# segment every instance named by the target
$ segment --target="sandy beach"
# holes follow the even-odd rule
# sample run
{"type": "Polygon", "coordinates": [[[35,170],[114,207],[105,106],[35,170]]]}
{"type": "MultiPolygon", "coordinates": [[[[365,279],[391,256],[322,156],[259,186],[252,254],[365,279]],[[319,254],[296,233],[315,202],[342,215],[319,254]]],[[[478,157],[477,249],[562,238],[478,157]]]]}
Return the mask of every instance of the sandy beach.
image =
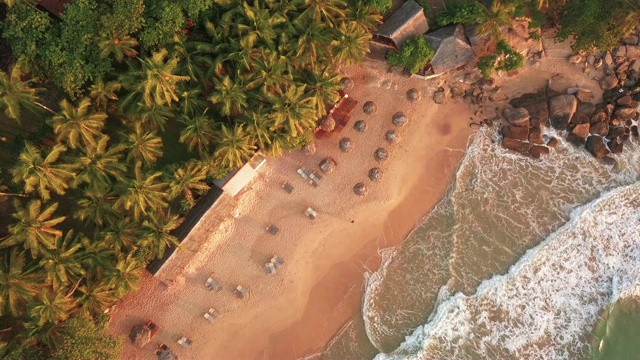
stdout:
{"type": "Polygon", "coordinates": [[[344,69],[345,74],[354,80],[355,86],[348,96],[358,101],[349,124],[343,129],[317,141],[317,152],[313,156],[297,151],[269,161],[259,170],[259,176],[229,203],[236,205],[208,211],[170,261],[180,261],[183,271],[176,279],[163,281],[146,273],[138,290],[122,299],[113,310],[110,330],[115,335],[125,339],[132,326],[151,318],[160,329],[149,344],[140,350],[126,339],[122,359],[153,359],[155,346],[164,342],[182,359],[295,359],[321,351],[331,338],[360,307],[365,272],[376,269],[380,261],[378,250],[400,243],[415,225],[443,196],[473,131],[469,126],[472,111],[464,101],[448,99],[445,105],[434,105],[431,96],[442,80],[425,81],[406,77],[378,62],[367,62],[360,67],[344,69]],[[302,166],[314,170],[326,155],[335,158],[338,163],[336,171],[325,176],[318,187],[313,187],[298,176],[296,169],[302,166]],[[395,128],[390,119],[398,111],[402,111],[410,118],[406,127],[396,128],[401,138],[397,144],[389,145],[384,138],[385,132],[395,128]],[[267,275],[263,266],[275,254],[286,261],[276,274],[267,275]],[[350,153],[341,153],[337,142],[343,137],[350,137],[356,146],[350,153]],[[205,289],[204,283],[211,274],[220,282],[222,290],[214,293],[205,289]],[[377,163],[373,155],[379,146],[388,149],[391,155],[386,162],[377,163]],[[411,104],[406,98],[406,91],[415,87],[423,93],[422,100],[411,104]],[[211,324],[202,316],[211,306],[222,314],[215,324],[211,324]],[[380,166],[384,174],[378,182],[371,182],[367,177],[368,169],[380,166]],[[250,289],[249,297],[241,300],[234,296],[233,290],[238,284],[250,289]],[[357,182],[366,182],[368,195],[357,197],[352,190],[357,182]],[[364,115],[362,105],[367,101],[374,101],[379,109],[372,115],[364,115]],[[356,120],[366,120],[368,127],[364,133],[358,133],[351,127],[356,120]],[[193,342],[189,349],[181,348],[176,342],[183,335],[193,342]],[[303,213],[309,205],[319,213],[315,220],[308,219],[303,213]],[[188,248],[191,239],[205,240],[206,246],[196,249],[188,248]],[[270,223],[281,229],[275,237],[264,230],[270,223]],[[280,188],[284,181],[295,187],[291,195],[280,188]]]}

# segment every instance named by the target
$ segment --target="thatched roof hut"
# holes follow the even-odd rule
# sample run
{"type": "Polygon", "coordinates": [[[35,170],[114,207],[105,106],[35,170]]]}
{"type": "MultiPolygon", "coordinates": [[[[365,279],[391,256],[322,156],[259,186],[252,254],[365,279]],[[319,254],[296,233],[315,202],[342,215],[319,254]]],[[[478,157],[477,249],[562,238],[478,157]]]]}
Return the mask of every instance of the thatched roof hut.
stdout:
{"type": "Polygon", "coordinates": [[[381,161],[385,161],[388,159],[389,155],[388,151],[386,149],[382,148],[378,148],[375,152],[374,154],[375,160],[381,162],[381,161]]]}
{"type": "Polygon", "coordinates": [[[319,165],[320,170],[324,173],[327,174],[331,173],[335,170],[337,166],[337,162],[334,158],[330,157],[327,157],[322,160],[319,165]]]}
{"type": "Polygon", "coordinates": [[[392,118],[392,121],[395,126],[400,127],[405,126],[408,121],[408,119],[406,115],[402,112],[398,112],[394,114],[392,118]]]}
{"type": "Polygon", "coordinates": [[[129,337],[132,342],[137,346],[141,348],[145,346],[146,344],[150,342],[151,338],[151,330],[147,326],[141,325],[135,325],[131,330],[129,337]]]}
{"type": "Polygon", "coordinates": [[[315,142],[312,141],[308,143],[303,147],[304,152],[309,155],[314,155],[316,152],[316,146],[315,142]]]}
{"type": "Polygon", "coordinates": [[[339,142],[339,147],[341,151],[346,153],[351,151],[353,147],[353,144],[351,139],[347,137],[343,137],[339,142]]]}
{"type": "Polygon", "coordinates": [[[415,88],[412,88],[408,90],[406,94],[407,100],[411,102],[416,102],[420,100],[422,95],[420,91],[419,90],[415,88]]]}
{"type": "Polygon", "coordinates": [[[385,135],[385,139],[386,139],[388,143],[393,144],[398,142],[399,138],[397,132],[394,130],[388,130],[385,135]]]}
{"type": "Polygon", "coordinates": [[[319,120],[319,125],[321,129],[327,132],[331,132],[335,129],[336,123],[332,116],[328,115],[319,120]]]}
{"type": "Polygon", "coordinates": [[[365,132],[367,128],[367,126],[366,122],[362,120],[359,120],[354,123],[354,129],[358,132],[365,132]]]}
{"type": "Polygon", "coordinates": [[[376,167],[369,169],[368,175],[369,179],[374,182],[379,180],[382,176],[382,172],[380,168],[376,167]]]}
{"type": "Polygon", "coordinates": [[[451,25],[429,33],[424,36],[434,50],[435,54],[430,63],[434,75],[441,74],[450,71],[467,64],[473,59],[474,54],[466,36],[462,25],[451,25]]]}
{"type": "Polygon", "coordinates": [[[377,105],[372,101],[367,101],[363,106],[363,112],[368,115],[370,115],[374,114],[377,110],[377,105]]]}
{"type": "Polygon", "coordinates": [[[342,87],[345,92],[348,92],[352,90],[354,86],[354,81],[348,77],[343,77],[340,81],[342,87]]]}
{"type": "Polygon", "coordinates": [[[373,35],[373,40],[384,45],[390,46],[398,50],[404,41],[413,36],[424,34],[429,28],[427,20],[425,16],[423,7],[413,0],[408,0],[381,25],[373,35]]]}
{"type": "Polygon", "coordinates": [[[367,191],[367,189],[364,183],[362,182],[360,182],[356,184],[353,189],[354,193],[359,196],[363,196],[366,195],[367,191]]]}

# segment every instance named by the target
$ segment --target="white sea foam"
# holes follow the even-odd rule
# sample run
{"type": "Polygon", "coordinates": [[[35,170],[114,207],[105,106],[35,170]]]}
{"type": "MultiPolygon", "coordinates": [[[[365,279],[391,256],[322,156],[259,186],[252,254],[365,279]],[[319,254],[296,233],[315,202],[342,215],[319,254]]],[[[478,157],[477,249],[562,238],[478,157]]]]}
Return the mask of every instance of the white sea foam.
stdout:
{"type": "Polygon", "coordinates": [[[458,293],[440,305],[429,323],[419,328],[394,353],[377,355],[376,359],[465,359],[488,358],[513,359],[566,359],[586,356],[589,350],[588,344],[580,340],[593,326],[600,310],[623,295],[640,291],[640,217],[640,182],[610,191],[591,203],[574,211],[569,222],[553,233],[542,243],[529,251],[504,275],[496,276],[482,283],[474,295],[468,296],[458,293]]]}

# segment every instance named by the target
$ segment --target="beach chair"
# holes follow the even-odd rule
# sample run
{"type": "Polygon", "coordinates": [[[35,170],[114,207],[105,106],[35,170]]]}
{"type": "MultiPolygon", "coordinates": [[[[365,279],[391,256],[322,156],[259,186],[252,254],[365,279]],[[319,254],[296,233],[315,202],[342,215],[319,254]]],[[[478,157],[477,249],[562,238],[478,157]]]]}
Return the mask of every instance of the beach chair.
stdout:
{"type": "Polygon", "coordinates": [[[285,262],[279,257],[274,255],[271,259],[270,262],[276,269],[280,267],[285,262]]]}
{"type": "Polygon", "coordinates": [[[311,208],[309,207],[305,210],[304,214],[309,218],[312,220],[313,220],[317,217],[317,213],[311,208]]]}
{"type": "Polygon", "coordinates": [[[310,175],[309,171],[304,168],[299,168],[298,170],[297,168],[297,173],[305,180],[309,180],[309,175],[310,175]]]}
{"type": "Polygon", "coordinates": [[[218,311],[213,308],[209,308],[208,313],[209,314],[214,318],[217,319],[220,315],[218,311]]]}
{"type": "Polygon", "coordinates": [[[192,343],[193,342],[189,339],[183,336],[176,342],[180,345],[185,348],[189,348],[192,343]]]}
{"type": "Polygon", "coordinates": [[[210,278],[209,277],[205,283],[205,287],[209,290],[211,291],[215,291],[219,288],[219,284],[214,279],[210,278]]]}
{"type": "Polygon", "coordinates": [[[309,175],[309,179],[311,180],[313,186],[316,187],[317,187],[322,179],[322,177],[319,173],[315,172],[314,172],[309,175]]]}
{"type": "Polygon", "coordinates": [[[242,299],[247,296],[248,292],[249,291],[245,288],[239,285],[238,285],[236,289],[234,290],[234,294],[240,299],[242,299]]]}
{"type": "Polygon", "coordinates": [[[269,262],[265,264],[265,270],[268,275],[274,274],[276,271],[275,265],[271,262],[269,262]]]}
{"type": "Polygon", "coordinates": [[[206,319],[212,324],[216,323],[215,322],[215,318],[211,315],[212,314],[206,313],[203,315],[205,319],[206,319]]]}
{"type": "Polygon", "coordinates": [[[272,224],[271,224],[267,226],[265,230],[269,233],[269,234],[274,235],[278,234],[279,230],[280,229],[276,226],[272,224]]]}
{"type": "Polygon", "coordinates": [[[294,187],[290,184],[286,182],[284,182],[282,186],[282,188],[286,193],[291,194],[293,193],[294,187]]]}

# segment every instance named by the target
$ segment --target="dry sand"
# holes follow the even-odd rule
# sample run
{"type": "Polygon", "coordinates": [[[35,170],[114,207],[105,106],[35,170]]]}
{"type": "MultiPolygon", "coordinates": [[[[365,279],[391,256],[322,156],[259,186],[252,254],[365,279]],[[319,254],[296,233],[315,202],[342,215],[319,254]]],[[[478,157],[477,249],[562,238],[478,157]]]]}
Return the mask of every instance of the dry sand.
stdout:
{"type": "Polygon", "coordinates": [[[378,250],[400,243],[420,219],[442,198],[461,158],[472,130],[468,127],[472,109],[460,100],[450,100],[444,105],[435,105],[430,98],[439,81],[422,81],[387,72],[387,67],[380,63],[368,62],[357,68],[347,68],[344,72],[356,82],[350,97],[360,102],[351,115],[351,122],[340,132],[317,141],[318,149],[316,155],[306,155],[300,150],[269,161],[259,170],[259,176],[234,199],[237,208],[224,214],[208,211],[186,240],[185,244],[194,239],[206,239],[207,245],[187,256],[182,275],[169,285],[146,273],[138,291],[127,296],[118,303],[113,313],[110,329],[114,335],[125,338],[133,325],[150,318],[161,328],[149,344],[140,350],[126,340],[122,359],[154,359],[154,348],[164,342],[182,359],[293,359],[320,351],[354,312],[359,310],[363,287],[363,274],[379,266],[378,250]],[[338,162],[336,172],[325,176],[317,189],[306,183],[295,172],[301,166],[314,170],[324,156],[333,156],[338,162]],[[391,146],[383,139],[386,131],[394,128],[390,118],[398,111],[404,111],[410,120],[407,126],[395,129],[400,133],[400,142],[391,146]],[[276,274],[267,275],[262,267],[275,253],[286,261],[276,274]],[[203,283],[211,273],[224,288],[215,294],[206,290],[203,283]],[[349,153],[340,153],[337,142],[343,137],[351,137],[356,147],[349,153]],[[390,159],[381,164],[375,162],[373,153],[379,146],[390,150],[390,159]],[[418,103],[411,103],[405,98],[406,91],[413,87],[420,89],[424,97],[418,103]],[[368,169],[379,165],[385,174],[375,184],[367,178],[368,169]],[[213,326],[202,317],[211,306],[222,314],[213,326]],[[362,104],[370,99],[378,105],[378,112],[369,116],[362,113],[362,104]],[[231,291],[239,284],[250,290],[250,296],[242,300],[236,298],[231,291]],[[362,180],[370,191],[363,197],[355,196],[351,188],[362,180]],[[365,133],[356,133],[351,124],[360,119],[367,121],[368,128],[365,133]],[[175,342],[183,335],[194,341],[190,349],[183,349],[175,342]],[[309,205],[318,212],[318,218],[312,221],[302,214],[309,205]],[[265,226],[275,223],[281,230],[276,236],[266,233],[265,226]],[[226,216],[219,229],[210,225],[214,216],[226,216]],[[280,187],[285,180],[295,187],[292,194],[285,193],[280,187]]]}

